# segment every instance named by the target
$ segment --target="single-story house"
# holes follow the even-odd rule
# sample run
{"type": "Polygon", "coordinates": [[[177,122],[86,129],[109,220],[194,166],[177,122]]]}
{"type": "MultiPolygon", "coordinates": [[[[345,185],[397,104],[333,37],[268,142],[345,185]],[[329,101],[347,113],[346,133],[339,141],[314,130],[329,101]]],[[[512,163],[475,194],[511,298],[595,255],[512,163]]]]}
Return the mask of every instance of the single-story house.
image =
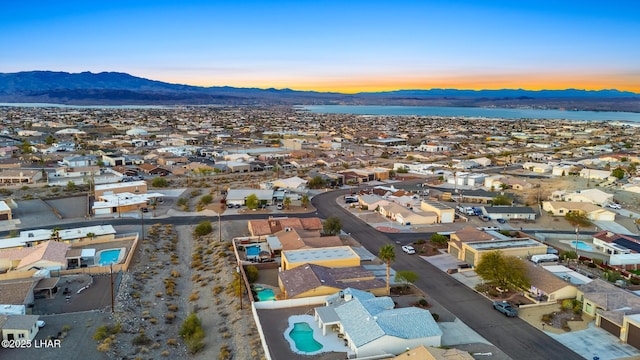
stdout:
{"type": "Polygon", "coordinates": [[[0,314],[0,331],[2,334],[2,340],[10,341],[15,340],[25,341],[25,343],[34,339],[38,333],[39,329],[37,323],[39,319],[39,315],[6,315],[0,314]]]}
{"type": "Polygon", "coordinates": [[[530,207],[499,206],[483,206],[482,209],[483,214],[488,216],[492,219],[500,219],[511,220],[515,219],[522,220],[535,220],[537,215],[536,211],[530,207]]]}
{"type": "Polygon", "coordinates": [[[279,272],[278,277],[279,286],[286,299],[301,298],[334,294],[339,291],[351,287],[363,291],[367,291],[379,296],[386,295],[386,282],[376,277],[372,271],[368,270],[361,266],[334,268],[313,264],[308,264],[288,270],[279,272]]]}
{"type": "Polygon", "coordinates": [[[554,216],[566,216],[567,213],[576,212],[586,215],[589,220],[596,221],[615,221],[615,217],[616,213],[601,207],[585,202],[554,201],[543,201],[542,207],[544,211],[553,215],[554,216]]]}
{"type": "Polygon", "coordinates": [[[325,335],[328,329],[335,328],[342,336],[349,347],[356,357],[361,358],[389,354],[397,355],[404,352],[408,349],[421,345],[437,347],[441,345],[442,330],[438,326],[430,312],[416,307],[394,308],[394,301],[389,297],[376,297],[371,293],[351,288],[347,288],[327,297],[325,306],[315,308],[315,318],[325,335]]]}

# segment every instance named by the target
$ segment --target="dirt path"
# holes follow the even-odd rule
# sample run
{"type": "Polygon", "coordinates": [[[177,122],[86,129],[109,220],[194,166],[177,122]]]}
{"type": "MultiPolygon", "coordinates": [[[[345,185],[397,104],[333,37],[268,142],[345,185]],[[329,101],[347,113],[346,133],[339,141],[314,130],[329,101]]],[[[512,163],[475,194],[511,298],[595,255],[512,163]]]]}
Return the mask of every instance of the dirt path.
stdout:
{"type": "Polygon", "coordinates": [[[114,323],[106,324],[113,335],[99,342],[99,347],[113,359],[132,358],[148,358],[156,359],[165,357],[203,359],[250,359],[259,359],[264,357],[257,331],[247,303],[240,311],[239,300],[234,293],[235,259],[228,242],[217,242],[217,229],[215,225],[211,234],[193,239],[193,226],[175,227],[168,225],[153,225],[149,227],[146,238],[139,247],[136,262],[129,273],[124,274],[118,297],[114,323]],[[191,312],[198,314],[205,334],[202,347],[194,354],[179,335],[181,324],[191,312]]]}

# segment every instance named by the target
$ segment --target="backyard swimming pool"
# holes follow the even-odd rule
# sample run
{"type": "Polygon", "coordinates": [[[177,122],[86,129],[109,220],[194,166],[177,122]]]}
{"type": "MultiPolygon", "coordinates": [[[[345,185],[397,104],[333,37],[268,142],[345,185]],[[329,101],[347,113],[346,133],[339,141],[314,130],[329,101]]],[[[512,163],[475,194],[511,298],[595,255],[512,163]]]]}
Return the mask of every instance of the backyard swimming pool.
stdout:
{"type": "Polygon", "coordinates": [[[99,251],[98,256],[98,264],[101,266],[106,266],[111,264],[115,264],[119,263],[119,260],[122,249],[111,249],[107,250],[99,251]]]}
{"type": "Polygon", "coordinates": [[[257,286],[253,288],[257,295],[258,301],[273,301],[275,300],[275,296],[274,291],[270,288],[264,288],[261,286],[257,286]]]}
{"type": "MultiPolygon", "coordinates": [[[[589,245],[582,241],[577,241],[577,249],[579,250],[592,252],[593,250],[593,248],[589,245]]],[[[576,246],[576,242],[575,240],[571,242],[571,245],[575,250],[576,246]]]]}
{"type": "Polygon", "coordinates": [[[246,253],[247,257],[256,257],[258,256],[260,251],[260,247],[258,246],[248,246],[250,247],[246,247],[246,253]]]}
{"type": "Polygon", "coordinates": [[[295,323],[293,329],[289,333],[289,335],[294,342],[297,350],[302,353],[310,353],[318,351],[322,349],[323,345],[314,339],[313,334],[313,330],[310,325],[306,322],[298,322],[300,323],[295,323]]]}

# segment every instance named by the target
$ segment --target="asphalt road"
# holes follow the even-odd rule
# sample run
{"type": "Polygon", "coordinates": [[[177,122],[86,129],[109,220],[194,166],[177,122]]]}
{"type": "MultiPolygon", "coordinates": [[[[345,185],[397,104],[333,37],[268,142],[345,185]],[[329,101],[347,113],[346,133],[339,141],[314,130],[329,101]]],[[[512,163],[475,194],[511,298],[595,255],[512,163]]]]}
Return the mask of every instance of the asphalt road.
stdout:
{"type": "MultiPolygon", "coordinates": [[[[396,260],[393,264],[394,270],[410,270],[416,272],[421,278],[414,284],[443,306],[470,327],[513,359],[583,359],[582,357],[528,324],[519,318],[508,318],[492,309],[490,301],[427,262],[416,256],[408,255],[401,251],[399,243],[409,243],[407,234],[386,234],[379,232],[337,205],[335,199],[347,192],[338,190],[313,197],[312,202],[321,217],[338,216],[341,220],[344,231],[349,233],[373,254],[377,254],[381,247],[391,243],[396,245],[396,260]]],[[[423,239],[425,234],[419,234],[423,239]]]]}
{"type": "MultiPolygon", "coordinates": [[[[337,216],[341,219],[344,230],[375,255],[382,246],[392,243],[397,246],[396,259],[392,266],[397,270],[412,270],[421,276],[415,285],[443,306],[462,321],[513,359],[584,359],[577,354],[518,318],[507,318],[498,312],[493,310],[488,300],[417,256],[410,256],[400,251],[400,245],[412,242],[419,238],[429,237],[429,233],[402,233],[386,234],[378,231],[336,204],[336,198],[350,192],[347,190],[340,190],[317,195],[311,200],[318,212],[295,215],[299,217],[322,217],[337,216]]],[[[158,223],[180,225],[196,224],[203,220],[216,221],[215,217],[207,216],[188,216],[190,217],[145,218],[145,225],[158,223]]],[[[119,219],[93,219],[74,222],[65,222],[64,227],[77,227],[104,224],[121,225],[141,225],[141,219],[123,218],[119,219]]],[[[239,214],[239,215],[222,215],[222,220],[244,220],[266,218],[274,214],[239,214]]],[[[28,230],[26,227],[19,230],[28,230]]]]}

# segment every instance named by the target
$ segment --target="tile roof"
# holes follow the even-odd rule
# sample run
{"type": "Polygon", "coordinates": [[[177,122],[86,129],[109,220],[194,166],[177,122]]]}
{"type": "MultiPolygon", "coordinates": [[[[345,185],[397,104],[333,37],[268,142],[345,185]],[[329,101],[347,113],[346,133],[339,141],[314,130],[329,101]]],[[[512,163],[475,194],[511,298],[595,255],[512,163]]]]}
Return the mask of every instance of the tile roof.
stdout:
{"type": "Polygon", "coordinates": [[[353,267],[333,268],[312,264],[309,264],[292,269],[283,271],[278,274],[280,280],[284,287],[288,297],[291,298],[321,286],[333,287],[337,289],[355,288],[361,290],[366,290],[381,289],[386,287],[385,281],[376,278],[372,272],[360,266],[353,267]]]}
{"type": "Polygon", "coordinates": [[[360,296],[364,292],[354,292],[355,289],[346,289],[341,293],[353,295],[350,299],[346,297],[335,303],[335,312],[339,317],[345,332],[356,346],[360,347],[386,335],[406,339],[416,339],[437,336],[442,336],[442,332],[429,311],[414,307],[394,309],[393,300],[389,297],[360,296]]]}
{"type": "Polygon", "coordinates": [[[58,262],[56,263],[66,264],[66,254],[70,246],[69,244],[53,241],[48,241],[34,246],[34,251],[33,251],[22,259],[17,267],[20,269],[27,267],[39,261],[58,262]]]}

